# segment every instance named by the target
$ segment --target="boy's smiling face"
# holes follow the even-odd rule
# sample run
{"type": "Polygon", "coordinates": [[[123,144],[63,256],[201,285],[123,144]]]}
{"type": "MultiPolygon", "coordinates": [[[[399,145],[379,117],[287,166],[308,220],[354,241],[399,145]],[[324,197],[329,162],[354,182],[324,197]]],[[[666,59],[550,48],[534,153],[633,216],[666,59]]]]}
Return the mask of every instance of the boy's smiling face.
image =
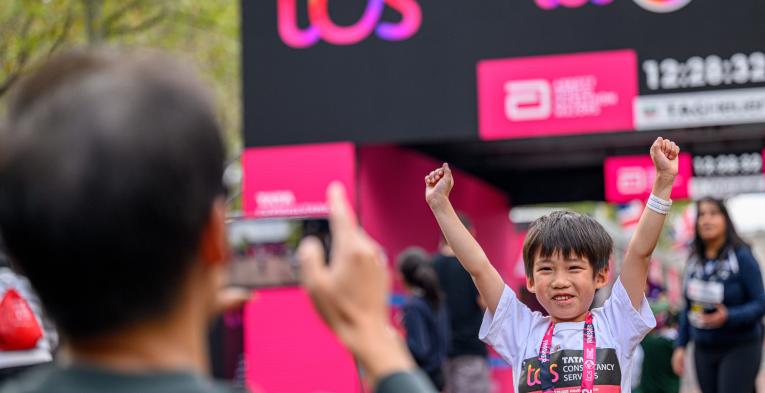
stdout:
{"type": "Polygon", "coordinates": [[[596,289],[604,287],[608,280],[608,267],[595,273],[592,265],[586,257],[574,255],[564,256],[559,251],[548,257],[541,257],[538,251],[534,258],[533,270],[530,279],[527,274],[527,288],[530,292],[535,293],[538,300],[555,322],[562,322],[583,321],[588,310],[593,301],[596,289]]]}

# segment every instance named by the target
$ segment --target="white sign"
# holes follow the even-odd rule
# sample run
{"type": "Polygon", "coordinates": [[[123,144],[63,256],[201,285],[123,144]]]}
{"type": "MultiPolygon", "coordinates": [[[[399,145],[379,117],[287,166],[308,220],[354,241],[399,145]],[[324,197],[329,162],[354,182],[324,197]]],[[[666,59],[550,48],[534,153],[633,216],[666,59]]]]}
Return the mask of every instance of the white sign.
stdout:
{"type": "Polygon", "coordinates": [[[765,122],[765,88],[749,88],[745,89],[726,90],[692,93],[684,93],[641,96],[637,97],[634,102],[634,112],[635,130],[647,130],[669,128],[752,123],[765,122]]]}
{"type": "Polygon", "coordinates": [[[722,303],[724,299],[724,287],[722,283],[716,282],[710,282],[697,279],[688,279],[687,290],[688,298],[693,301],[712,305],[722,303]]]}
{"type": "Polygon", "coordinates": [[[689,194],[692,199],[698,199],[706,197],[724,198],[741,194],[765,192],[765,177],[760,173],[755,175],[742,176],[710,177],[692,177],[689,182],[689,194]]]}

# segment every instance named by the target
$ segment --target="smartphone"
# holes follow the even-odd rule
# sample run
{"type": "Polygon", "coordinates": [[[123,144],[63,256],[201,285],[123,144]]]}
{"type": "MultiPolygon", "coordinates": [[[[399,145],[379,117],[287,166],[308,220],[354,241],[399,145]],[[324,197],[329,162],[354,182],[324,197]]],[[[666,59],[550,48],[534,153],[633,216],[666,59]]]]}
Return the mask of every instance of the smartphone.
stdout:
{"type": "Polygon", "coordinates": [[[231,255],[229,275],[229,285],[250,288],[293,286],[300,285],[300,265],[296,253],[300,241],[307,236],[315,236],[323,242],[327,256],[330,242],[329,222],[324,218],[276,218],[260,219],[245,217],[232,217],[227,220],[228,239],[231,255]]]}

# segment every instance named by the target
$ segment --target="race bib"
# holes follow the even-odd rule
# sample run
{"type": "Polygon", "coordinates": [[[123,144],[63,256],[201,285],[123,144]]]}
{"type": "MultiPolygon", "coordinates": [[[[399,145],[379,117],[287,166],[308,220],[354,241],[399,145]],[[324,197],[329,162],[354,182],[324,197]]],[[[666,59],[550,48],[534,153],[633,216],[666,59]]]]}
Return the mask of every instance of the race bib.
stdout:
{"type": "MultiPolygon", "coordinates": [[[[588,389],[582,389],[582,372],[584,364],[583,350],[576,350],[564,349],[552,353],[549,368],[554,386],[555,393],[588,393],[588,389]]],[[[621,387],[622,375],[618,358],[614,348],[596,348],[596,362],[594,388],[590,393],[621,393],[621,387]]],[[[523,361],[521,367],[516,378],[519,393],[537,393],[542,391],[541,374],[541,365],[536,355],[523,361]]]]}
{"type": "Polygon", "coordinates": [[[691,301],[713,305],[714,304],[722,304],[724,297],[724,287],[722,283],[705,281],[697,279],[689,279],[687,286],[687,296],[691,301]]]}

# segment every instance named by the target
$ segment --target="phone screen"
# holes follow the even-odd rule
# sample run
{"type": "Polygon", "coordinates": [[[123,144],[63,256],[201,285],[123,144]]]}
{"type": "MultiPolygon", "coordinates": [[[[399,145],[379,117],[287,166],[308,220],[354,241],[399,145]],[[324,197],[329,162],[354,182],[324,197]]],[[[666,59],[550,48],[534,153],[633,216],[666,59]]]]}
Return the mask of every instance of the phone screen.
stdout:
{"type": "Polygon", "coordinates": [[[227,225],[229,245],[231,253],[229,285],[253,288],[288,286],[300,285],[300,265],[296,255],[297,246],[305,236],[316,236],[325,244],[325,250],[329,243],[329,226],[326,219],[306,218],[294,218],[262,219],[241,217],[229,219],[227,225]]]}

